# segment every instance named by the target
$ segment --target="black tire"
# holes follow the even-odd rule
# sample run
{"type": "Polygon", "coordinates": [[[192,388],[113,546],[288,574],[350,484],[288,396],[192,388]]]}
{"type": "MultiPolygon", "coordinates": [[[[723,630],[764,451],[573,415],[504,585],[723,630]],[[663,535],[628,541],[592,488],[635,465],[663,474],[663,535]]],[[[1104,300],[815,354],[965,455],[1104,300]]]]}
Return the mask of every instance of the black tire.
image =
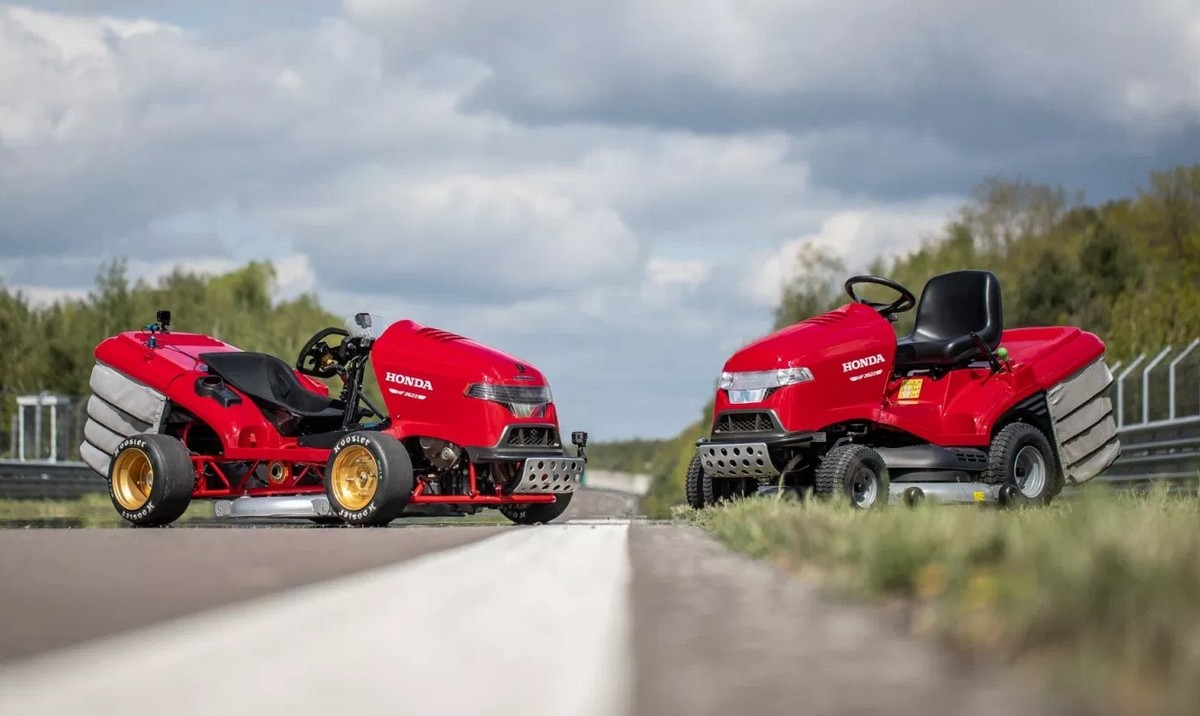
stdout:
{"type": "Polygon", "coordinates": [[[139,434],[127,438],[117,446],[107,474],[110,499],[121,517],[135,526],[144,527],[164,526],[180,518],[188,509],[195,484],[195,470],[186,447],[176,438],[159,434],[139,434]],[[148,477],[148,491],[144,489],[148,477]]]}
{"type": "Polygon", "coordinates": [[[573,491],[557,495],[553,503],[503,505],[499,507],[499,511],[506,517],[516,524],[523,525],[531,525],[548,523],[562,515],[568,507],[573,496],[573,491]]]}
{"type": "Polygon", "coordinates": [[[1063,481],[1054,450],[1045,434],[1036,426],[1026,423],[1017,422],[1005,426],[994,437],[989,449],[988,483],[1017,486],[1016,504],[1047,505],[1061,490],[1063,481]],[[1032,472],[1039,469],[1043,472],[1040,478],[1032,472]]]}
{"type": "Polygon", "coordinates": [[[721,502],[732,501],[746,497],[748,493],[748,481],[744,478],[732,478],[724,477],[715,479],[703,474],[700,481],[702,495],[706,506],[716,505],[721,502]]]}
{"type": "Polygon", "coordinates": [[[817,468],[815,477],[814,496],[819,499],[843,501],[858,509],[879,509],[889,502],[890,481],[887,468],[881,456],[873,449],[864,445],[846,444],[834,448],[829,451],[817,468]]]}
{"type": "Polygon", "coordinates": [[[384,526],[400,515],[406,506],[414,486],[413,469],[410,456],[401,442],[389,434],[369,431],[359,431],[347,435],[338,440],[331,451],[326,468],[325,489],[331,511],[346,524],[365,527],[384,526]],[[352,495],[354,477],[359,478],[361,487],[364,474],[375,489],[367,487],[352,495]]]}
{"type": "Polygon", "coordinates": [[[704,487],[702,483],[704,477],[699,454],[697,453],[689,464],[685,479],[685,492],[687,504],[694,509],[702,509],[705,505],[704,487]]]}

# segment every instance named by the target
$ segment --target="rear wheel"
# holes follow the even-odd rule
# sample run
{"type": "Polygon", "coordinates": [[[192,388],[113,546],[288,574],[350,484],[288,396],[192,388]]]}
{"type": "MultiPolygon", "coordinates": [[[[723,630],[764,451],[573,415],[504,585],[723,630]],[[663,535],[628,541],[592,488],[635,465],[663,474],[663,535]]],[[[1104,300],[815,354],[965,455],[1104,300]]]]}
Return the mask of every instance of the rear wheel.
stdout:
{"type": "Polygon", "coordinates": [[[1004,427],[995,437],[989,450],[989,461],[988,476],[990,482],[1015,486],[1021,503],[1047,505],[1061,489],[1062,481],[1050,442],[1042,431],[1035,426],[1025,423],[1013,423],[1004,427]]]}
{"type": "Polygon", "coordinates": [[[814,495],[820,499],[847,501],[856,509],[875,509],[887,504],[889,497],[889,476],[883,459],[875,450],[863,445],[848,444],[836,447],[829,451],[816,470],[814,495]]]}
{"type": "Polygon", "coordinates": [[[574,493],[567,492],[556,495],[554,503],[542,503],[518,505],[503,505],[498,508],[501,513],[516,524],[525,525],[530,525],[550,522],[563,514],[569,506],[574,493]]]}
{"type": "Polygon", "coordinates": [[[363,431],[346,435],[337,442],[331,452],[326,471],[325,488],[331,511],[345,523],[355,526],[385,526],[403,511],[413,490],[413,470],[410,458],[402,443],[393,436],[383,433],[363,431]]]}
{"type": "Polygon", "coordinates": [[[187,450],[177,438],[159,434],[139,434],[126,439],[117,446],[108,473],[110,498],[119,515],[136,526],[161,526],[176,521],[188,508],[195,483],[195,472],[187,450]]]}

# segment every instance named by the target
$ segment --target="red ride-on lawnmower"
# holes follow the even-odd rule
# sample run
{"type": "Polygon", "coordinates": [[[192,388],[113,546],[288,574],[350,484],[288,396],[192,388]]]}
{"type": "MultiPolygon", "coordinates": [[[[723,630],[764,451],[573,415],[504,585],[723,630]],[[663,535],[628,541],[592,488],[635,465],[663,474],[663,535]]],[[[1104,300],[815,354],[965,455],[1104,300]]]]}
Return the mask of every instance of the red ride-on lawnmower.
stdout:
{"type": "Polygon", "coordinates": [[[1111,402],[1105,394],[1113,379],[1104,359],[1105,345],[1097,336],[1071,327],[1039,327],[1004,330],[1000,284],[991,271],[962,270],[931,278],[918,303],[912,292],[896,282],[873,276],[852,276],[844,286],[853,303],[770,334],[742,348],[725,363],[716,394],[711,437],[700,440],[686,477],[687,502],[697,508],[723,500],[782,490],[841,500],[863,509],[901,500],[909,504],[927,498],[948,502],[1048,503],[1064,486],[1084,483],[1111,465],[1121,452],[1111,402]],[[888,304],[860,299],[855,287],[877,283],[900,295],[888,304]],[[914,331],[898,339],[892,325],[899,313],[917,308],[914,331]]]}
{"type": "Polygon", "coordinates": [[[160,311],[155,324],[103,340],[96,348],[82,458],[108,480],[112,502],[121,516],[135,525],[164,525],[181,517],[193,499],[214,500],[218,517],[293,517],[374,527],[434,505],[466,514],[495,507],[516,524],[550,522],[564,513],[584,473],[586,432],[572,433],[578,456],[569,456],[560,440],[556,410],[546,378],[530,364],[463,337],[407,320],[388,325],[367,313],[357,314],[342,328],[325,328],[307,340],[294,366],[269,354],[245,352],[206,335],[171,332],[169,311],[160,311]],[[385,401],[382,411],[362,393],[367,363],[372,362],[385,401]],[[340,378],[343,388],[335,399],[320,379],[340,378]]]}

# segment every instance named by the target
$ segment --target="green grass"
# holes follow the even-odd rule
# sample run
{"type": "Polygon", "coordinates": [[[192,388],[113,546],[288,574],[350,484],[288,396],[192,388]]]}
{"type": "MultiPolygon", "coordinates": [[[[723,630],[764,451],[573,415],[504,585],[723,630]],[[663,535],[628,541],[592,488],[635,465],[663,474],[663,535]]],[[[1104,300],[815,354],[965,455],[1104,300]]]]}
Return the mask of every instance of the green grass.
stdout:
{"type": "MultiPolygon", "coordinates": [[[[93,494],[76,499],[48,500],[24,500],[0,499],[0,521],[7,526],[15,526],[21,522],[32,525],[59,522],[66,522],[79,527],[117,527],[126,524],[116,512],[107,494],[93,494]]],[[[191,505],[180,520],[186,520],[197,517],[208,518],[212,516],[212,504],[207,502],[196,502],[191,505]]]]}
{"type": "Polygon", "coordinates": [[[943,638],[964,657],[977,656],[1015,663],[1066,693],[1117,715],[1192,714],[1200,700],[1200,497],[1169,495],[1164,490],[1141,495],[1116,494],[1096,488],[1048,507],[1010,511],[929,505],[911,509],[895,506],[868,514],[839,506],[757,498],[701,511],[677,509],[676,516],[708,529],[729,546],[814,578],[843,598],[876,599],[900,608],[916,633],[943,638]]]}

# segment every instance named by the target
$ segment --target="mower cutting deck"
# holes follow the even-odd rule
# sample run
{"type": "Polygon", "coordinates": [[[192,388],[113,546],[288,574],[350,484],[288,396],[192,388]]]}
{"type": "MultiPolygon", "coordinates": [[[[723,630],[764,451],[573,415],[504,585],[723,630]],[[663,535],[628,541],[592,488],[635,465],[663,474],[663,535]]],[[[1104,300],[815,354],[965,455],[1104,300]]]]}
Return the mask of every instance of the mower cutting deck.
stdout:
{"type": "Polygon", "coordinates": [[[1113,378],[1104,360],[1105,346],[1097,336],[1069,326],[1004,329],[1000,284],[993,273],[968,269],[930,279],[919,302],[907,288],[882,277],[856,276],[845,282],[852,303],[761,338],[738,351],[726,363],[718,383],[711,435],[699,441],[686,479],[688,502],[695,507],[779,488],[844,500],[866,509],[895,501],[1047,503],[1067,484],[1083,484],[1113,463],[1121,452],[1111,402],[1105,394],[1113,378]],[[866,283],[886,286],[900,295],[887,305],[860,299],[854,288],[866,283]],[[899,313],[917,308],[914,332],[898,339],[892,326],[899,313]]]}

